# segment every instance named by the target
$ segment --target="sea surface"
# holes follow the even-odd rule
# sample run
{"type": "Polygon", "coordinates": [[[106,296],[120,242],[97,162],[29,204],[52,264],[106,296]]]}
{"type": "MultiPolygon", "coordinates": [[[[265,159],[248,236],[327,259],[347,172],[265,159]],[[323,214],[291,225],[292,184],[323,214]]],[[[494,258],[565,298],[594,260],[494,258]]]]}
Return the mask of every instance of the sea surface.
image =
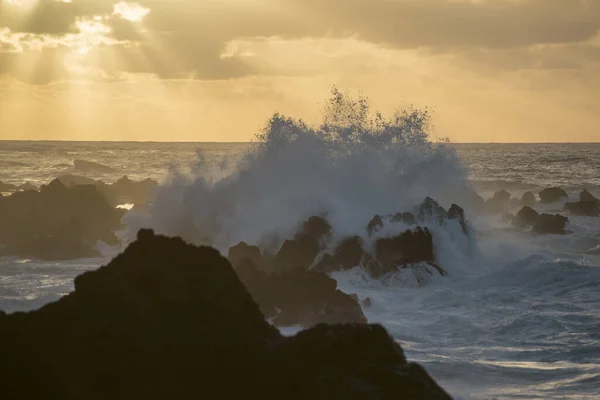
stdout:
{"type": "MultiPolygon", "coordinates": [[[[600,218],[570,217],[569,230],[574,233],[563,236],[534,236],[512,230],[497,217],[469,214],[467,218],[476,233],[478,253],[469,257],[454,254],[445,247],[442,261],[450,277],[435,279],[422,288],[400,281],[376,281],[366,278],[358,269],[334,275],[343,290],[372,300],[372,306],[364,310],[370,322],[383,324],[406,351],[408,358],[422,364],[446,390],[458,399],[600,399],[600,218]]],[[[18,185],[29,181],[38,187],[63,174],[76,174],[111,182],[125,175],[137,180],[150,177],[168,185],[175,174],[224,176],[236,168],[236,162],[254,145],[245,143],[93,143],[71,142],[0,142],[0,181],[18,185]],[[112,168],[111,172],[83,171],[73,168],[75,159],[96,162],[112,168]]],[[[503,188],[518,197],[528,189],[536,193],[544,187],[559,186],[567,190],[573,200],[584,187],[600,198],[600,144],[452,144],[462,166],[466,167],[473,186],[485,199],[503,188]]],[[[53,263],[14,258],[0,259],[0,308],[10,312],[35,309],[68,293],[73,289],[73,277],[102,265],[122,249],[99,245],[104,258],[53,263]]],[[[554,204],[545,208],[561,212],[563,204],[554,204]]]]}

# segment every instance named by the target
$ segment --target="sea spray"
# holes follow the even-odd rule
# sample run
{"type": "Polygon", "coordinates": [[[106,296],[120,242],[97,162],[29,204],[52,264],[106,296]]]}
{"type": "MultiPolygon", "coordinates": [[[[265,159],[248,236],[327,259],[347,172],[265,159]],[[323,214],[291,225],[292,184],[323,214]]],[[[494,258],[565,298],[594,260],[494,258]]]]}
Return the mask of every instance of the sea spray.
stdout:
{"type": "Polygon", "coordinates": [[[468,189],[467,171],[460,162],[455,152],[446,141],[434,141],[431,137],[431,118],[428,111],[408,108],[397,111],[390,119],[371,110],[368,100],[363,97],[353,98],[335,88],[325,106],[321,123],[315,126],[276,113],[228,175],[223,165],[216,167],[200,157],[195,174],[186,175],[176,170],[161,188],[146,216],[131,214],[127,222],[133,232],[141,227],[151,227],[159,233],[182,236],[192,242],[210,244],[222,250],[241,241],[275,249],[285,237],[292,236],[303,220],[312,215],[325,215],[333,227],[334,237],[364,233],[367,222],[376,214],[388,214],[411,209],[429,195],[447,207],[468,189]]]}

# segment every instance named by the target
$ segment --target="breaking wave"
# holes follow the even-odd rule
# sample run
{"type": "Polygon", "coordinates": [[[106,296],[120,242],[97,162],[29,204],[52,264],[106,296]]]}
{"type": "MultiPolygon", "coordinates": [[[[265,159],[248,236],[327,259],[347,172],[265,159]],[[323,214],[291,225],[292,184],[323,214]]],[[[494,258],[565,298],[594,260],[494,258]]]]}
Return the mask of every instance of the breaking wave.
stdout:
{"type": "Polygon", "coordinates": [[[409,107],[399,110],[388,118],[373,110],[365,97],[353,98],[334,88],[324,108],[321,122],[314,127],[300,120],[277,114],[271,118],[241,159],[214,164],[199,154],[198,166],[192,175],[174,169],[145,216],[131,214],[127,223],[133,233],[140,227],[150,227],[163,234],[181,236],[194,243],[205,243],[223,249],[242,240],[266,248],[279,244],[282,237],[292,235],[303,220],[312,215],[326,215],[334,230],[334,235],[342,236],[363,231],[368,221],[376,214],[392,213],[411,208],[429,195],[445,206],[452,201],[460,203],[460,197],[468,185],[468,173],[447,141],[433,139],[430,112],[409,107]]]}

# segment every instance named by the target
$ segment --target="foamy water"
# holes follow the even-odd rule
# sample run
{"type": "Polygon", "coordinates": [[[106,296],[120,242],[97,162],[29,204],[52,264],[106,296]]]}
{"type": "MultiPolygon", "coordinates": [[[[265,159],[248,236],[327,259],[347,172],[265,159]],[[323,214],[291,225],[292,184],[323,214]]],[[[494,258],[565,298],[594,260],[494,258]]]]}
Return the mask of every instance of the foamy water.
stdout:
{"type": "MultiPolygon", "coordinates": [[[[0,143],[0,180],[10,183],[43,183],[62,173],[75,173],[71,162],[77,158],[113,166],[115,173],[86,173],[91,177],[113,181],[126,174],[136,179],[150,177],[161,180],[164,186],[149,216],[129,216],[130,230],[120,233],[126,240],[138,226],[149,226],[169,234],[189,233],[190,221],[196,230],[192,239],[202,239],[197,230],[206,229],[223,249],[241,239],[265,245],[291,232],[304,216],[326,211],[338,236],[356,232],[375,213],[403,211],[427,195],[436,195],[445,205],[461,194],[453,190],[469,180],[483,195],[504,188],[516,194],[556,184],[566,188],[575,199],[579,190],[587,188],[600,198],[600,145],[454,145],[459,157],[446,145],[431,145],[425,137],[397,145],[398,130],[379,144],[368,141],[372,126],[367,126],[363,138],[302,137],[292,143],[280,143],[291,137],[279,128],[266,141],[273,147],[256,152],[256,145],[238,144],[0,143]],[[247,173],[230,175],[240,166],[247,173]]],[[[450,228],[437,228],[435,250],[449,277],[434,277],[425,287],[417,287],[402,276],[382,282],[367,278],[359,269],[334,274],[343,290],[373,301],[364,311],[370,322],[383,324],[402,345],[410,359],[421,362],[437,381],[455,396],[464,399],[597,399],[600,392],[600,218],[570,217],[572,235],[535,237],[511,230],[495,217],[470,215],[466,214],[475,235],[474,249],[456,240],[450,228]]],[[[14,258],[0,260],[0,308],[10,312],[35,309],[71,291],[74,276],[108,262],[120,249],[101,247],[104,258],[60,263],[45,263],[14,258]]],[[[562,209],[560,203],[546,207],[562,209]]]]}

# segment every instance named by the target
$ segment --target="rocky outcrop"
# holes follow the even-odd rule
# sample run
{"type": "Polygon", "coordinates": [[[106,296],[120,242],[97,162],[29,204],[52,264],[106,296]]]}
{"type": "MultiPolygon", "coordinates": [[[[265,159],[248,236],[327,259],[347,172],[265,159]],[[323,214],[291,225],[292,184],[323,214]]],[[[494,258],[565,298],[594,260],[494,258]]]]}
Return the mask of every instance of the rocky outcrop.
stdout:
{"type": "Polygon", "coordinates": [[[18,190],[21,191],[37,191],[38,189],[39,188],[29,182],[27,182],[23,184],[18,186],[18,190]]]}
{"type": "Polygon", "coordinates": [[[553,203],[559,201],[568,197],[568,194],[561,188],[554,187],[552,188],[546,188],[539,192],[540,202],[545,204],[549,203],[553,203]]]}
{"type": "Polygon", "coordinates": [[[58,178],[62,183],[69,187],[76,186],[82,186],[86,185],[93,186],[104,196],[108,203],[114,206],[125,204],[143,205],[149,202],[153,196],[158,186],[157,182],[151,179],[147,179],[137,182],[129,179],[126,175],[112,184],[107,184],[100,180],[96,180],[81,176],[69,175],[63,175],[58,178]]]}
{"type": "Polygon", "coordinates": [[[569,212],[571,215],[580,216],[585,216],[596,217],[600,216],[600,208],[597,202],[593,201],[582,201],[574,203],[565,203],[565,210],[569,212]]]}
{"type": "Polygon", "coordinates": [[[313,216],[306,221],[293,240],[286,240],[281,247],[275,258],[275,263],[279,271],[286,270],[291,270],[299,268],[308,269],[313,263],[320,250],[331,236],[331,227],[324,217],[317,216],[313,216]]]}
{"type": "Polygon", "coordinates": [[[512,225],[516,228],[526,229],[527,228],[531,228],[539,222],[540,216],[538,212],[529,206],[525,206],[518,212],[516,216],[512,221],[512,225]]]}
{"type": "Polygon", "coordinates": [[[568,218],[560,215],[541,214],[539,220],[533,227],[532,231],[537,234],[553,234],[562,235],[567,233],[565,229],[567,221],[569,222],[568,218]]]}
{"type": "Polygon", "coordinates": [[[120,242],[113,232],[121,228],[121,218],[124,212],[111,207],[93,186],[76,186],[68,188],[57,179],[46,186],[42,186],[39,192],[31,191],[17,192],[3,199],[0,203],[0,243],[6,245],[2,254],[40,258],[46,260],[63,260],[97,256],[94,246],[98,240],[114,246],[120,242]]]}
{"type": "Polygon", "coordinates": [[[108,265],[75,278],[75,292],[37,311],[7,315],[0,313],[0,391],[3,399],[119,399],[215,398],[308,399],[357,398],[436,399],[451,399],[419,365],[407,362],[401,347],[379,325],[318,325],[293,337],[284,337],[265,320],[258,307],[227,261],[214,249],[188,245],[180,239],[157,236],[149,231],[140,231],[138,239],[108,265]]]}

